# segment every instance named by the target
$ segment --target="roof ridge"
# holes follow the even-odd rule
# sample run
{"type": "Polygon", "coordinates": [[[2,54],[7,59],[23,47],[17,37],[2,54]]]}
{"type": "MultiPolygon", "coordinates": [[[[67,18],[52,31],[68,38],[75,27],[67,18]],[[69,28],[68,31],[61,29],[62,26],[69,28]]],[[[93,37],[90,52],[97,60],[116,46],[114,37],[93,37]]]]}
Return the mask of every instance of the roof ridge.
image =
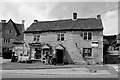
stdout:
{"type": "MultiPolygon", "coordinates": [[[[60,19],[58,20],[46,21],[39,21],[36,23],[45,22],[52,22],[61,21],[65,21],[70,20],[74,21],[73,19],[60,19]]],[[[79,20],[85,20],[94,19],[98,19],[96,18],[77,18],[75,21],[79,20]]]]}
{"type": "MultiPolygon", "coordinates": [[[[7,24],[11,21],[14,27],[17,34],[18,35],[20,35],[20,33],[16,26],[16,24],[11,20],[13,19],[10,19],[5,26],[7,26],[7,24]]],[[[3,30],[5,28],[4,26],[3,30]]]]}
{"type": "Polygon", "coordinates": [[[52,30],[56,30],[71,29],[102,29],[103,31],[103,27],[101,19],[93,18],[78,18],[77,20],[67,19],[61,20],[47,21],[41,21],[34,23],[31,24],[30,27],[27,28],[26,31],[32,31],[30,30],[35,31],[37,29],[40,31],[52,30]]]}

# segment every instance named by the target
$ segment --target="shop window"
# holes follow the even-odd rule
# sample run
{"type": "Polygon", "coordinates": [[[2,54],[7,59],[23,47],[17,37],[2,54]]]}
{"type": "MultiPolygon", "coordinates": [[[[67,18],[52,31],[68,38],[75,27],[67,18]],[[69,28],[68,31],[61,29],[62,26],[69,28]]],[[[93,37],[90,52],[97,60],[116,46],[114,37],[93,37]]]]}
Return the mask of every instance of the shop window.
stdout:
{"type": "Polygon", "coordinates": [[[92,48],[83,48],[83,57],[92,57],[92,48]]]}

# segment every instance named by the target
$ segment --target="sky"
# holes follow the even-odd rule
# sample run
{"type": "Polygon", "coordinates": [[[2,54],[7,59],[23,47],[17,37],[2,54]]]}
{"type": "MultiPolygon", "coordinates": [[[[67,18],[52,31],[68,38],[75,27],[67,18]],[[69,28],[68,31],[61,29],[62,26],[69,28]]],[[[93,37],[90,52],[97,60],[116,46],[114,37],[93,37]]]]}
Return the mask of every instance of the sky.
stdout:
{"type": "Polygon", "coordinates": [[[3,20],[7,20],[7,22],[10,18],[16,23],[22,23],[22,20],[25,20],[25,29],[26,29],[32,24],[34,20],[43,21],[47,21],[63,19],[71,19],[74,12],[77,12],[78,16],[78,18],[96,18],[96,16],[100,14],[103,24],[104,29],[103,34],[106,35],[113,35],[118,33],[118,1],[120,0],[0,0],[0,19],[3,20]]]}

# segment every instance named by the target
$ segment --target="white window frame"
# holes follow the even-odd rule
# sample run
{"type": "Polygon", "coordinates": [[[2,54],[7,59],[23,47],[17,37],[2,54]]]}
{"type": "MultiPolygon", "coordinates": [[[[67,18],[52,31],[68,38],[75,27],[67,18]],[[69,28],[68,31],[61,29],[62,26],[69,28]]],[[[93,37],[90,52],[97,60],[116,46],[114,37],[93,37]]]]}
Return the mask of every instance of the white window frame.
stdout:
{"type": "Polygon", "coordinates": [[[40,34],[34,34],[33,42],[34,41],[38,41],[36,42],[40,41],[40,34]],[[39,37],[38,38],[38,36],[39,36],[39,37]]]}
{"type": "Polygon", "coordinates": [[[93,40],[93,33],[91,32],[83,32],[83,36],[82,34],[84,40],[93,40]],[[88,33],[91,33],[91,39],[88,39],[88,33]],[[84,34],[87,33],[87,39],[84,39],[84,34]]]}
{"type": "Polygon", "coordinates": [[[63,33],[58,33],[57,36],[57,41],[63,41],[65,40],[65,34],[63,33]],[[58,35],[59,35],[59,36],[58,37],[58,35]],[[62,37],[62,35],[63,35],[63,36],[62,37]],[[63,40],[62,39],[63,37],[63,40]]]}
{"type": "MultiPolygon", "coordinates": [[[[84,48],[83,49],[84,52],[84,49],[91,49],[91,56],[84,56],[86,58],[93,58],[93,48],[84,48]]],[[[86,53],[84,53],[83,51],[83,55],[86,53]]],[[[87,52],[86,54],[88,54],[87,52]]]]}

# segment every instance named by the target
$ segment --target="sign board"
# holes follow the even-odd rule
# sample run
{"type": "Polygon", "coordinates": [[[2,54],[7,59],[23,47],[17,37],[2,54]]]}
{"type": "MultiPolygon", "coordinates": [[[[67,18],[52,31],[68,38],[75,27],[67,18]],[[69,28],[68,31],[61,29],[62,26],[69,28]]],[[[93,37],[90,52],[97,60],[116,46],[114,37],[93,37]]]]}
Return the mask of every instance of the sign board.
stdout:
{"type": "Polygon", "coordinates": [[[98,47],[98,41],[92,41],[91,46],[94,47],[98,47]]]}
{"type": "Polygon", "coordinates": [[[23,50],[23,47],[22,47],[18,46],[20,47],[15,47],[15,50],[23,50]]]}

